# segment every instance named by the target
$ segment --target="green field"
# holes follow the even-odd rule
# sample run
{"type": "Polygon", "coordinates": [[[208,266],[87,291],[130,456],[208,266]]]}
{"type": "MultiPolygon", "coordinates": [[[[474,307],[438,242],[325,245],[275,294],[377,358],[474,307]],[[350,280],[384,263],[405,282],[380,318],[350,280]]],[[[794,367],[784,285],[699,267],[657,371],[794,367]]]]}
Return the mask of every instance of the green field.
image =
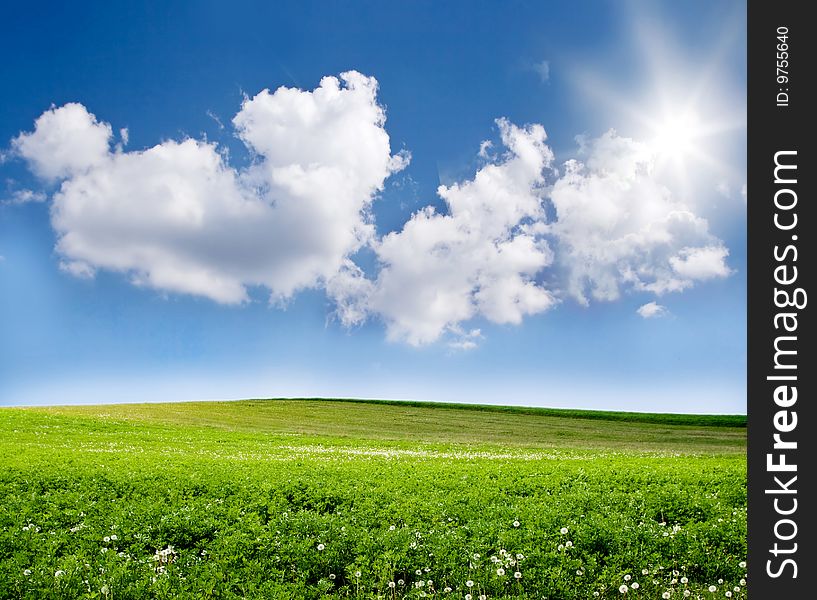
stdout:
{"type": "Polygon", "coordinates": [[[708,598],[746,598],[746,417],[658,415],[378,402],[302,400],[256,400],[235,402],[120,405],[0,409],[0,598],[458,598],[708,598]]]}

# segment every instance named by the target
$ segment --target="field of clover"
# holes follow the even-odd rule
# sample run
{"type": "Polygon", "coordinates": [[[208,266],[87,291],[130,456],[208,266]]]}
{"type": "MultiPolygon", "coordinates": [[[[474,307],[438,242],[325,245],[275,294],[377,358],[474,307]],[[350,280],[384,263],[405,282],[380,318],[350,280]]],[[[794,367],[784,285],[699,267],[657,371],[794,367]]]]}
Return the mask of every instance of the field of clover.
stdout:
{"type": "MultiPolygon", "coordinates": [[[[497,444],[472,433],[475,443],[375,438],[364,433],[344,437],[237,427],[223,428],[105,414],[3,409],[0,417],[0,598],[384,598],[486,599],[495,598],[566,599],[591,598],[746,598],[746,470],[740,444],[726,445],[718,451],[694,451],[694,442],[678,445],[683,451],[626,449],[595,444],[497,444]]],[[[500,414],[490,417],[496,427],[507,427],[500,414]]],[[[438,418],[461,418],[448,412],[438,418]]]]}

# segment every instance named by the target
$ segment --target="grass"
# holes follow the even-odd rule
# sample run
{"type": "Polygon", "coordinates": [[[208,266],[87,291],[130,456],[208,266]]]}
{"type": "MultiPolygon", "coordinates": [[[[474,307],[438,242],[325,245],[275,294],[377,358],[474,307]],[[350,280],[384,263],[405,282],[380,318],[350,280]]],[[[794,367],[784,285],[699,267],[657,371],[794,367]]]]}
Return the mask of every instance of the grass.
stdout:
{"type": "Polygon", "coordinates": [[[627,585],[627,598],[696,597],[745,597],[746,508],[745,417],[639,414],[364,401],[288,400],[251,400],[228,402],[17,408],[0,410],[0,598],[411,598],[563,598],[622,597],[619,587],[627,585]]]}

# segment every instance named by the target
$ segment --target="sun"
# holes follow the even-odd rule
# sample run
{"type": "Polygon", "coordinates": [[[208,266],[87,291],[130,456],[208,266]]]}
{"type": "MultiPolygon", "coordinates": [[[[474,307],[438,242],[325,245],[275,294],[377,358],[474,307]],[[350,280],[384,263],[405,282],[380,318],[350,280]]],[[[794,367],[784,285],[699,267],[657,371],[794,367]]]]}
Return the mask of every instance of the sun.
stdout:
{"type": "Polygon", "coordinates": [[[671,31],[654,19],[634,14],[631,19],[630,52],[626,71],[607,64],[605,70],[574,64],[570,75],[601,128],[613,128],[619,134],[643,144],[651,157],[652,175],[674,193],[692,203],[706,197],[724,181],[734,187],[745,181],[742,156],[746,126],[743,82],[729,62],[732,49],[741,38],[738,25],[726,25],[721,36],[705,54],[706,60],[693,56],[677,42],[671,31]],[[603,123],[596,115],[605,115],[603,123]]]}
{"type": "Polygon", "coordinates": [[[665,159],[677,162],[684,160],[696,153],[699,139],[704,134],[700,119],[694,111],[679,111],[666,114],[658,121],[650,124],[653,136],[649,144],[658,159],[665,159]]]}

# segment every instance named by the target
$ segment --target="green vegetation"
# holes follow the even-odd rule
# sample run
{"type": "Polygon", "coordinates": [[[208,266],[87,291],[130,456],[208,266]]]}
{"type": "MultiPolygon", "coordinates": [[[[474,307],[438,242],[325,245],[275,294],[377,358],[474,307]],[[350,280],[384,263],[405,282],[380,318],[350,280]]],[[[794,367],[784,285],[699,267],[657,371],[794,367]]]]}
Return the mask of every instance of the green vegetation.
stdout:
{"type": "Polygon", "coordinates": [[[663,598],[717,598],[745,596],[746,512],[745,417],[654,415],[400,403],[304,400],[254,400],[229,402],[0,409],[0,598],[460,598],[663,598]]]}

